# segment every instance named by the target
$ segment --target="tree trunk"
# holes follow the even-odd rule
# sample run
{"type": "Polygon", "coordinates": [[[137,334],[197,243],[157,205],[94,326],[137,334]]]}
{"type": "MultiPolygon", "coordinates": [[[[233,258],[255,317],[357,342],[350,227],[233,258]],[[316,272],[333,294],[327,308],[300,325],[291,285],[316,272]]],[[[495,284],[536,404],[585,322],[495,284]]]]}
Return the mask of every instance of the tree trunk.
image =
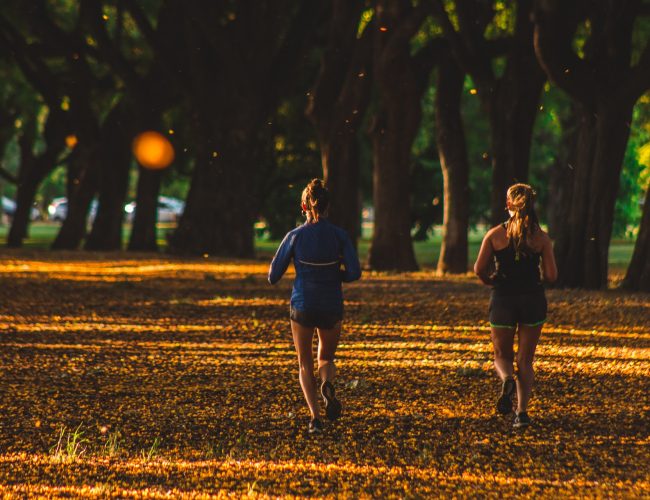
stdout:
{"type": "Polygon", "coordinates": [[[632,30],[641,5],[638,0],[622,0],[615,5],[611,3],[581,5],[561,2],[539,2],[534,13],[536,53],[550,80],[567,92],[579,104],[580,126],[566,227],[559,231],[556,248],[560,286],[598,288],[607,287],[608,252],[623,159],[629,134],[629,126],[635,102],[650,85],[650,45],[646,46],[636,66],[631,66],[632,30]],[[584,57],[579,59],[572,48],[576,25],[587,16],[592,29],[584,48],[584,57]]]}
{"type": "Polygon", "coordinates": [[[515,182],[528,182],[528,176],[533,129],[546,76],[544,72],[537,61],[533,46],[534,25],[530,18],[533,0],[518,1],[517,10],[517,30],[512,50],[509,54],[504,74],[494,84],[494,91],[490,97],[491,101],[488,105],[492,167],[491,216],[491,225],[498,225],[506,218],[505,201],[507,188],[515,182]]]}
{"type": "Polygon", "coordinates": [[[374,69],[379,96],[378,110],[374,118],[371,130],[373,154],[373,195],[375,216],[373,236],[367,263],[374,269],[408,271],[418,269],[411,237],[411,211],[410,186],[411,149],[420,124],[421,114],[421,100],[433,62],[429,60],[424,64],[411,54],[410,41],[425,17],[419,8],[412,8],[409,1],[385,1],[376,8],[377,26],[386,28],[375,30],[374,69]]]}
{"type": "Polygon", "coordinates": [[[35,137],[35,125],[31,120],[27,120],[23,129],[23,134],[19,139],[21,154],[21,160],[18,174],[16,208],[10,231],[8,236],[7,245],[15,248],[22,247],[23,241],[27,234],[30,221],[33,202],[39,186],[43,180],[55,167],[59,156],[63,148],[66,131],[65,114],[58,110],[49,112],[43,134],[45,149],[38,155],[33,155],[33,149],[35,137]]]}
{"type": "Polygon", "coordinates": [[[569,287],[602,288],[607,286],[608,254],[616,199],[625,149],[629,135],[628,124],[631,120],[632,108],[618,103],[601,103],[595,112],[582,109],[574,172],[566,226],[558,235],[555,251],[558,263],[559,276],[558,285],[569,287]]]}
{"type": "Polygon", "coordinates": [[[507,188],[514,183],[528,181],[528,175],[533,128],[539,105],[541,93],[545,79],[541,69],[532,70],[532,65],[525,70],[503,76],[499,82],[499,90],[495,96],[495,103],[490,108],[490,137],[492,161],[491,220],[493,226],[502,222],[506,217],[505,201],[507,188]]]}
{"type": "Polygon", "coordinates": [[[27,237],[28,227],[30,220],[31,210],[38,187],[43,179],[42,177],[29,176],[28,178],[21,179],[17,187],[16,207],[7,240],[7,247],[22,248],[23,240],[27,237]]]}
{"type": "Polygon", "coordinates": [[[358,139],[356,129],[342,131],[327,140],[321,139],[321,156],[325,183],[331,194],[329,213],[329,220],[343,228],[348,234],[355,245],[359,237],[361,210],[359,191],[360,172],[358,139]]]}
{"type": "Polygon", "coordinates": [[[435,13],[441,22],[444,33],[459,64],[472,78],[477,87],[479,97],[488,117],[490,125],[490,150],[492,165],[491,208],[490,221],[495,226],[505,218],[505,203],[506,189],[515,182],[524,182],[528,179],[529,160],[533,128],[545,76],[536,59],[533,43],[534,25],[531,20],[533,0],[519,0],[516,4],[516,20],[513,40],[507,45],[505,50],[485,37],[485,30],[495,14],[493,3],[479,0],[454,1],[459,30],[455,27],[447,13],[442,0],[436,0],[433,5],[435,13]],[[492,61],[496,55],[505,55],[506,64],[504,72],[500,77],[495,74],[492,61]]]}
{"type": "Polygon", "coordinates": [[[560,118],[562,134],[560,145],[556,158],[551,168],[548,192],[547,216],[548,224],[548,235],[555,240],[562,231],[567,222],[570,199],[570,189],[573,184],[574,170],[576,163],[576,149],[579,134],[577,106],[572,101],[567,115],[560,118]]]}
{"type": "Polygon", "coordinates": [[[81,141],[77,146],[73,156],[70,160],[68,172],[68,206],[67,215],[52,246],[53,250],[74,250],[78,248],[86,234],[88,213],[92,200],[97,192],[99,180],[99,169],[97,164],[100,160],[96,150],[96,145],[84,145],[81,141]]]}
{"type": "Polygon", "coordinates": [[[644,202],[643,213],[635,246],[632,258],[628,268],[623,282],[622,287],[626,289],[639,291],[650,292],[650,186],[648,186],[644,202]]]}
{"type": "Polygon", "coordinates": [[[252,131],[226,139],[228,134],[203,134],[202,139],[197,145],[196,163],[184,211],[177,228],[170,240],[170,252],[178,254],[235,256],[245,258],[254,257],[254,223],[259,203],[254,194],[256,190],[251,181],[251,174],[259,162],[255,152],[258,143],[251,144],[250,138],[256,136],[252,131]]]}
{"type": "Polygon", "coordinates": [[[128,250],[133,251],[141,251],[154,252],[158,250],[157,239],[157,201],[160,188],[162,173],[161,171],[154,171],[140,167],[137,187],[136,204],[128,250]]]}
{"type": "Polygon", "coordinates": [[[319,76],[310,96],[307,114],[317,130],[320,146],[324,180],[330,192],[329,219],[347,231],[355,245],[359,234],[361,214],[359,191],[360,168],[359,164],[358,129],[364,117],[370,99],[370,63],[372,44],[372,24],[366,27],[361,39],[356,37],[364,2],[357,0],[337,0],[333,2],[329,31],[328,44],[323,54],[319,76]]]}
{"type": "Polygon", "coordinates": [[[444,199],[443,238],[437,268],[438,273],[463,273],[467,272],[468,250],[469,198],[469,168],[461,110],[461,103],[465,74],[448,54],[439,62],[436,89],[436,117],[437,143],[444,182],[444,199]]]}
{"type": "Polygon", "coordinates": [[[130,125],[132,118],[119,103],[111,112],[104,123],[102,133],[99,199],[97,213],[90,233],[85,244],[85,250],[118,250],[122,248],[122,226],[124,215],[124,205],[128,185],[131,162],[131,140],[133,135],[130,125]]]}

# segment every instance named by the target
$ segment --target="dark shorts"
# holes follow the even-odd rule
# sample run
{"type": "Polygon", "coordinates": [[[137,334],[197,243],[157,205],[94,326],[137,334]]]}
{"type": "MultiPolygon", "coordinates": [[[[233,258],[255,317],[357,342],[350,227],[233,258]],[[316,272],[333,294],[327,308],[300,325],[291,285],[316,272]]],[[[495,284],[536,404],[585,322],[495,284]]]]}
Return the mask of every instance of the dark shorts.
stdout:
{"type": "Polygon", "coordinates": [[[492,327],[514,328],[518,325],[531,326],[537,326],[542,324],[546,321],[547,309],[547,303],[544,291],[539,291],[508,295],[498,293],[493,291],[490,299],[489,310],[489,320],[492,327]]]}
{"type": "Polygon", "coordinates": [[[342,312],[332,311],[302,311],[292,308],[290,310],[290,319],[305,327],[309,328],[332,329],[342,320],[342,312]]]}

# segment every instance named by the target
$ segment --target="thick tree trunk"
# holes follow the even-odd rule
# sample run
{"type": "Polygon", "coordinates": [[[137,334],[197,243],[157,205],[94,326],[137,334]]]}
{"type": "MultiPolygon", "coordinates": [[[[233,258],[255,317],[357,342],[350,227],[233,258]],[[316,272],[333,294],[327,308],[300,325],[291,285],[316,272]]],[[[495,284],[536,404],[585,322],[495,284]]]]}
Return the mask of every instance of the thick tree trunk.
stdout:
{"type": "Polygon", "coordinates": [[[373,181],[373,195],[375,213],[373,237],[368,259],[370,267],[377,270],[392,270],[409,271],[418,269],[411,238],[410,182],[410,156],[411,148],[420,119],[419,99],[409,101],[405,99],[387,104],[381,115],[376,117],[373,127],[373,162],[374,166],[373,181]]]}
{"type": "Polygon", "coordinates": [[[118,250],[122,248],[122,226],[124,215],[124,205],[128,184],[131,161],[131,146],[132,133],[130,125],[131,117],[119,104],[108,116],[102,130],[101,165],[98,209],[91,231],[85,243],[85,250],[118,250]]]}
{"type": "Polygon", "coordinates": [[[622,287],[626,289],[639,291],[650,292],[650,185],[646,192],[643,209],[643,213],[635,246],[632,258],[628,268],[623,282],[622,287]]]}
{"type": "Polygon", "coordinates": [[[527,182],[534,123],[537,115],[542,91],[546,79],[546,75],[537,61],[533,45],[534,25],[530,18],[533,4],[532,0],[518,1],[517,10],[517,30],[512,50],[509,54],[504,75],[494,82],[495,87],[488,107],[492,164],[491,218],[492,226],[502,222],[506,216],[505,203],[506,189],[515,182],[527,182]]]}
{"type": "Polygon", "coordinates": [[[437,269],[439,273],[463,273],[467,272],[468,250],[469,196],[469,168],[461,110],[461,99],[465,75],[454,60],[448,56],[441,59],[438,68],[436,92],[436,117],[437,143],[444,180],[444,202],[443,239],[437,269]]]}
{"type": "Polygon", "coordinates": [[[362,37],[358,38],[357,33],[364,2],[359,0],[335,0],[332,6],[328,43],[323,55],[318,79],[310,95],[307,115],[315,126],[319,139],[324,179],[330,192],[329,220],[346,230],[355,244],[359,236],[361,213],[359,186],[359,163],[358,130],[367,109],[371,92],[370,61],[372,53],[372,24],[366,28],[362,37]]]}
{"type": "Polygon", "coordinates": [[[579,133],[577,109],[575,103],[571,103],[570,109],[567,115],[560,119],[562,132],[562,137],[555,161],[551,168],[548,192],[547,216],[549,237],[555,239],[561,234],[567,222],[570,199],[570,191],[573,184],[574,170],[576,163],[576,149],[579,133]]]}
{"type": "Polygon", "coordinates": [[[412,9],[410,1],[387,0],[376,6],[377,25],[386,28],[375,30],[373,72],[377,84],[379,96],[378,110],[374,118],[371,132],[373,147],[373,194],[375,215],[373,236],[367,263],[374,269],[408,271],[418,269],[411,237],[411,211],[410,186],[411,149],[420,124],[421,114],[421,100],[433,62],[430,57],[425,60],[411,54],[410,41],[425,17],[423,4],[412,9]]]}
{"type": "Polygon", "coordinates": [[[154,252],[158,250],[157,239],[157,201],[160,189],[162,171],[154,171],[140,167],[139,172],[136,197],[136,205],[128,249],[131,251],[141,251],[154,252]]]}
{"type": "Polygon", "coordinates": [[[558,285],[569,287],[601,288],[607,286],[608,266],[608,253],[613,223],[615,201],[617,196],[623,159],[628,138],[632,109],[624,109],[622,104],[600,103],[596,112],[582,109],[574,172],[566,226],[558,235],[555,251],[558,263],[559,276],[558,285]]]}
{"type": "Polygon", "coordinates": [[[33,202],[39,186],[44,179],[56,166],[58,157],[63,149],[64,139],[66,133],[65,114],[58,110],[54,110],[49,113],[44,130],[45,149],[38,155],[33,154],[35,128],[31,128],[34,124],[29,122],[25,124],[23,134],[20,138],[21,160],[17,182],[17,189],[16,208],[7,242],[8,246],[16,248],[21,247],[27,234],[30,221],[33,202]]]}
{"type": "Polygon", "coordinates": [[[256,191],[252,174],[259,163],[256,151],[258,143],[252,144],[246,139],[254,137],[253,132],[226,138],[229,134],[203,134],[203,139],[197,146],[196,162],[193,176],[184,211],[177,228],[170,240],[170,252],[179,254],[235,256],[245,258],[254,256],[254,224],[259,202],[255,196],[256,191]]]}
{"type": "Polygon", "coordinates": [[[17,186],[16,207],[7,240],[7,246],[17,248],[22,247],[23,241],[27,236],[28,227],[30,220],[31,210],[38,187],[44,178],[31,176],[21,180],[17,186]]]}
{"type": "Polygon", "coordinates": [[[339,134],[329,137],[327,141],[321,139],[321,156],[325,183],[331,194],[329,213],[329,220],[343,228],[355,244],[360,235],[360,226],[361,208],[359,191],[360,172],[358,138],[355,129],[344,130],[339,134]]]}
{"type": "Polygon", "coordinates": [[[552,81],[566,91],[580,106],[579,132],[566,226],[558,234],[556,250],[559,273],[558,285],[571,287],[602,288],[607,286],[608,253],[621,169],[629,133],[629,125],[634,104],[650,84],[650,45],[646,46],[636,66],[631,67],[632,39],[631,35],[640,4],[638,0],[622,0],[615,5],[607,2],[600,5],[553,2],[537,2],[535,13],[535,47],[539,60],[552,81]],[[589,18],[592,29],[584,49],[584,57],[580,59],[575,55],[572,45],[576,26],[585,16],[589,18]]]}
{"type": "Polygon", "coordinates": [[[531,149],[533,128],[539,105],[541,93],[546,78],[535,61],[535,65],[529,64],[515,72],[505,74],[499,81],[499,89],[495,96],[495,102],[490,108],[489,116],[491,137],[492,173],[491,220],[492,225],[497,225],[506,218],[505,201],[507,188],[517,182],[527,182],[531,149]]]}
{"type": "Polygon", "coordinates": [[[86,235],[88,214],[92,200],[97,192],[99,180],[99,169],[97,164],[100,160],[97,156],[96,145],[84,145],[80,143],[70,161],[68,172],[68,206],[67,215],[52,245],[52,249],[59,250],[73,250],[77,249],[86,235]]]}

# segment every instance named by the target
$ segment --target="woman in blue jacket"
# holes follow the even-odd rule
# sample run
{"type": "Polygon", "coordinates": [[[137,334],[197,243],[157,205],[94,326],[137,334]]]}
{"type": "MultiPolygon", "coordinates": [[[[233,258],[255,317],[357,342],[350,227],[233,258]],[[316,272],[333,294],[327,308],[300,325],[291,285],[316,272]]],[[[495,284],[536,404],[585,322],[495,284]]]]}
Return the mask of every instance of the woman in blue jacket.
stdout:
{"type": "Polygon", "coordinates": [[[359,261],[352,242],[345,231],[329,222],[326,218],[330,195],[320,179],[313,179],[303,191],[301,206],[307,222],[288,233],[283,240],[270,266],[268,280],[272,285],[279,281],[293,259],[296,275],[291,296],[290,319],[294,344],[298,355],[300,383],[311,414],[309,433],[321,432],[323,427],[319,415],[312,349],[313,333],[316,328],[319,340],[318,353],[318,371],[322,381],[321,392],[325,402],[327,419],[335,420],[341,415],[342,407],[336,396],[333,381],[336,373],[334,357],[339,340],[343,315],[343,299],[341,283],[359,279],[361,274],[359,261]]]}

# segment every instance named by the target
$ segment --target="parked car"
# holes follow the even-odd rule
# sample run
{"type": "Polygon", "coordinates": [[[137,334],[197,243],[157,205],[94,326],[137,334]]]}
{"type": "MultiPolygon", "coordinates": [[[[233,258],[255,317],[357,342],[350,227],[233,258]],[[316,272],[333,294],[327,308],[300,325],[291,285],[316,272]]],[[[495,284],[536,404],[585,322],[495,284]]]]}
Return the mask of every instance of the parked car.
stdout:
{"type": "MultiPolygon", "coordinates": [[[[16,202],[6,196],[2,196],[2,213],[6,215],[11,219],[14,216],[16,208],[16,202]]],[[[32,206],[30,213],[30,220],[32,221],[39,220],[41,217],[40,211],[36,207],[32,206]]]]}
{"type": "MultiPolygon", "coordinates": [[[[157,216],[158,222],[177,222],[183,212],[185,203],[182,200],[175,198],[163,196],[158,196],[157,216]]],[[[132,223],[136,208],[136,203],[135,201],[125,205],[125,211],[127,215],[127,221],[132,223]]]]}
{"type": "MultiPolygon", "coordinates": [[[[68,200],[64,197],[60,197],[52,200],[48,207],[48,216],[50,220],[62,222],[67,217],[68,205],[68,200]]],[[[94,198],[91,204],[89,214],[89,221],[93,222],[96,215],[98,206],[98,200],[94,198]]]]}

